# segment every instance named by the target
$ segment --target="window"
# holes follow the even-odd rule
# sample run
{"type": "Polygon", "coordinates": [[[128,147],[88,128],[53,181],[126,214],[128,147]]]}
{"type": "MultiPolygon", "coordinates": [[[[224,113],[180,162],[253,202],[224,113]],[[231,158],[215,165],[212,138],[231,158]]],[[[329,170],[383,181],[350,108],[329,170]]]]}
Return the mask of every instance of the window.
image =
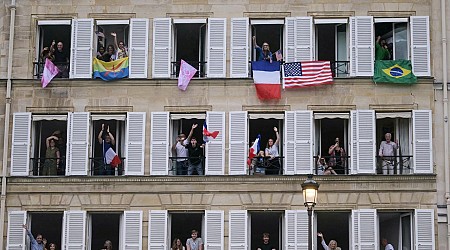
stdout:
{"type": "Polygon", "coordinates": [[[250,224],[250,249],[256,249],[262,246],[263,238],[263,234],[268,232],[269,236],[269,241],[270,245],[276,249],[283,249],[282,244],[283,235],[282,234],[282,225],[281,221],[283,217],[283,213],[276,211],[271,212],[253,211],[248,212],[250,224]]]}
{"type": "Polygon", "coordinates": [[[389,52],[389,56],[383,59],[386,60],[398,60],[400,59],[409,60],[409,43],[408,39],[409,35],[408,18],[395,18],[391,19],[389,18],[385,19],[383,18],[381,19],[375,18],[375,40],[380,36],[380,40],[379,42],[381,46],[385,45],[389,52]]]}
{"type": "Polygon", "coordinates": [[[184,60],[198,70],[194,77],[205,77],[206,73],[206,19],[194,19],[187,22],[182,19],[174,19],[174,42],[175,54],[173,58],[175,59],[172,63],[172,71],[171,73],[172,77],[178,77],[180,68],[180,61],[184,60]]]}
{"type": "Polygon", "coordinates": [[[104,249],[105,243],[107,240],[111,241],[113,249],[119,249],[122,243],[120,241],[120,226],[122,218],[122,213],[89,213],[90,223],[90,233],[89,237],[90,241],[90,249],[104,249]]]}
{"type": "MultiPolygon", "coordinates": [[[[350,241],[351,229],[349,223],[350,218],[351,220],[351,213],[348,211],[324,211],[316,210],[314,215],[315,219],[315,232],[321,232],[323,235],[327,245],[328,245],[330,240],[335,240],[342,249],[351,249],[349,239],[350,241]],[[335,225],[339,225],[338,227],[335,225]]],[[[322,249],[321,238],[317,236],[317,239],[315,243],[317,247],[316,249],[322,249]]]]}
{"type": "Polygon", "coordinates": [[[63,212],[53,212],[55,213],[49,212],[44,213],[38,212],[30,212],[28,215],[32,225],[28,225],[34,237],[40,234],[47,240],[47,244],[55,243],[57,247],[61,246],[62,227],[63,219],[63,212]],[[51,226],[48,225],[51,220],[51,226]]]}
{"type": "Polygon", "coordinates": [[[198,70],[198,77],[225,77],[226,27],[226,18],[185,19],[155,18],[153,21],[153,58],[152,62],[153,78],[166,78],[178,76],[180,61],[183,60],[189,63],[198,70]]]}
{"type": "Polygon", "coordinates": [[[95,30],[95,39],[96,41],[94,51],[97,52],[100,47],[106,48],[110,45],[115,47],[114,38],[111,34],[116,32],[117,43],[123,42],[126,48],[128,47],[129,41],[129,20],[97,20],[95,30]]]}
{"type": "Polygon", "coordinates": [[[348,20],[346,19],[314,19],[315,26],[316,50],[316,60],[330,61],[332,65],[333,77],[345,77],[349,75],[348,46],[347,38],[348,20]]]}
{"type": "MultiPolygon", "coordinates": [[[[72,43],[71,38],[71,20],[38,20],[37,26],[36,47],[34,66],[34,77],[39,79],[43,71],[44,66],[45,62],[45,57],[49,52],[52,46],[53,40],[56,44],[52,47],[56,50],[58,49],[58,44],[61,43],[62,45],[62,51],[64,51],[64,54],[69,60],[72,43]]],[[[55,77],[62,77],[66,78],[69,76],[68,72],[68,68],[69,64],[65,59],[61,61],[59,56],[57,61],[53,56],[51,59],[60,70],[64,69],[65,70],[64,74],[60,74],[55,77]]]]}
{"type": "Polygon", "coordinates": [[[123,164],[125,160],[123,156],[125,155],[125,125],[126,115],[96,115],[92,114],[91,118],[93,122],[92,127],[92,135],[91,142],[93,146],[90,161],[90,175],[123,175],[123,164]],[[109,145],[119,157],[122,163],[115,167],[105,162],[104,153],[109,145]],[[110,136],[107,132],[109,128],[110,136]],[[98,139],[100,134],[101,139],[98,139]]]}
{"type": "MultiPolygon", "coordinates": [[[[257,19],[250,20],[251,28],[251,35],[256,37],[256,42],[258,46],[262,48],[263,43],[267,43],[270,47],[270,51],[275,55],[275,52],[279,50],[283,52],[283,38],[284,20],[282,19],[277,20],[257,19]]],[[[258,60],[258,56],[254,47],[252,47],[252,57],[251,55],[252,60],[258,60]]],[[[271,59],[276,61],[275,57],[271,59]]]]}
{"type": "Polygon", "coordinates": [[[171,247],[173,242],[176,239],[180,239],[185,247],[187,239],[191,238],[191,230],[198,230],[198,236],[204,240],[203,236],[204,229],[202,226],[204,218],[204,211],[189,211],[185,212],[169,212],[169,220],[171,223],[169,233],[170,231],[169,243],[171,247]]]}

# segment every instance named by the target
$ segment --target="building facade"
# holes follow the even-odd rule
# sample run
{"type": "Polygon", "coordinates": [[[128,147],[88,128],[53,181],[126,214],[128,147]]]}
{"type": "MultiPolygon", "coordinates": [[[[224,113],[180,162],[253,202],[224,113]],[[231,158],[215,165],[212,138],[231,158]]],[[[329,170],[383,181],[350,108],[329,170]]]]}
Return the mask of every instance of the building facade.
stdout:
{"type": "Polygon", "coordinates": [[[29,226],[33,234],[40,233],[63,249],[101,249],[105,240],[111,240],[116,249],[170,249],[173,239],[180,238],[184,244],[193,229],[198,230],[206,249],[255,249],[262,243],[262,233],[270,233],[271,243],[278,249],[307,249],[308,219],[302,195],[301,184],[310,173],[320,185],[318,199],[313,215],[313,249],[321,249],[317,232],[323,232],[326,242],[334,238],[343,249],[380,249],[383,237],[397,249],[447,249],[449,240],[447,203],[450,193],[450,175],[448,164],[447,86],[446,15],[448,7],[444,1],[319,1],[251,0],[243,1],[182,0],[160,1],[124,0],[64,0],[10,0],[1,5],[0,85],[0,116],[2,168],[0,223],[6,249],[27,249],[30,243],[21,225],[29,226]],[[256,94],[249,62],[258,59],[253,38],[257,46],[267,42],[272,52],[280,51],[285,62],[321,60],[331,61],[334,84],[295,89],[282,89],[281,100],[261,101],[256,94]],[[405,85],[373,83],[376,40],[386,41],[390,60],[410,60],[418,83],[405,85]],[[93,78],[93,61],[101,47],[115,46],[114,37],[128,48],[129,78],[108,82],[93,78]],[[184,158],[176,155],[173,147],[179,134],[191,134],[199,142],[203,141],[202,127],[205,123],[209,132],[218,131],[217,137],[205,143],[200,161],[202,173],[188,176],[184,158]],[[43,89],[40,80],[43,70],[42,50],[52,46],[62,48],[57,65],[62,73],[43,89]],[[248,162],[249,149],[259,134],[261,151],[271,139],[278,142],[279,156],[274,159],[262,159],[248,162]],[[185,60],[198,70],[185,92],[176,88],[181,60],[185,60]],[[399,146],[392,157],[379,157],[379,149],[388,132],[399,146]],[[105,146],[111,146],[122,160],[116,168],[106,164],[104,158],[105,146]],[[317,161],[322,157],[332,164],[338,175],[320,175],[317,161]],[[345,152],[337,159],[334,149],[337,139],[345,152]],[[59,153],[51,152],[53,142],[59,153]],[[273,127],[279,131],[278,139],[273,127]]]}

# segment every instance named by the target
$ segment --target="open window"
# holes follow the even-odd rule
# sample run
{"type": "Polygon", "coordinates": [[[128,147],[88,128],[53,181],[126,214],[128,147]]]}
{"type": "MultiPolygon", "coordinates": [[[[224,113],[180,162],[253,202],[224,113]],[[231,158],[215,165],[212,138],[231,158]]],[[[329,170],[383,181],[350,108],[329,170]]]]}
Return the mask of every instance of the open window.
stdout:
{"type": "MultiPolygon", "coordinates": [[[[272,51],[273,56],[272,60],[276,61],[275,52],[279,50],[283,52],[284,19],[250,19],[251,31],[251,37],[255,36],[257,45],[262,48],[264,43],[268,43],[271,53],[272,51]]],[[[252,61],[258,60],[258,53],[257,55],[256,50],[253,46],[251,55],[252,61]]]]}
{"type": "Polygon", "coordinates": [[[409,60],[410,56],[409,55],[409,27],[408,18],[374,18],[375,28],[375,38],[380,37],[380,45],[385,46],[389,52],[389,56],[385,56],[384,60],[398,60],[400,59],[409,60]]]}
{"type": "Polygon", "coordinates": [[[31,221],[31,225],[28,225],[34,237],[40,234],[47,240],[47,244],[55,243],[58,249],[61,245],[62,234],[63,222],[63,212],[48,212],[44,213],[40,212],[28,212],[29,221],[31,221]],[[49,221],[52,221],[52,226],[49,226],[49,221]]]}
{"type": "Polygon", "coordinates": [[[316,60],[331,61],[333,76],[336,77],[347,77],[349,74],[348,45],[347,38],[348,40],[348,21],[345,17],[341,19],[314,19],[315,27],[315,34],[316,60]]]}
{"type": "Polygon", "coordinates": [[[206,19],[173,19],[174,53],[173,59],[175,59],[172,63],[172,77],[178,77],[180,69],[180,61],[184,60],[198,70],[194,77],[205,77],[206,73],[206,37],[207,23],[206,19]]]}
{"type": "Polygon", "coordinates": [[[95,40],[94,47],[95,54],[98,52],[100,47],[106,48],[110,45],[115,46],[114,42],[114,38],[110,33],[116,33],[117,37],[117,42],[123,42],[126,48],[129,44],[129,37],[130,29],[129,20],[96,20],[95,33],[95,40]]]}
{"type": "MultiPolygon", "coordinates": [[[[350,113],[314,113],[315,139],[315,156],[321,156],[334,169],[337,174],[348,174],[349,172],[348,166],[349,166],[348,148],[349,142],[349,123],[350,113]],[[339,147],[335,150],[329,151],[332,146],[336,145],[338,140],[339,147]],[[339,149],[343,147],[343,151],[339,149]]],[[[318,158],[314,156],[314,163],[316,167],[313,173],[317,173],[317,162],[318,158]]]]}
{"type": "Polygon", "coordinates": [[[204,231],[204,211],[188,211],[186,212],[169,212],[170,229],[169,242],[171,246],[175,239],[180,239],[183,245],[186,246],[187,239],[191,238],[191,230],[198,230],[198,237],[203,239],[204,231]]]}
{"type": "MultiPolygon", "coordinates": [[[[48,50],[44,51],[44,48],[50,49],[53,41],[55,42],[54,49],[57,50],[58,43],[62,43],[62,50],[67,57],[70,58],[71,44],[72,46],[71,36],[72,24],[71,20],[37,20],[37,27],[35,59],[33,63],[34,65],[34,77],[39,79],[42,74],[45,62],[45,55],[48,50]]],[[[55,61],[53,57],[53,62],[60,67],[69,67],[68,61],[55,61]]],[[[61,74],[56,77],[68,77],[68,70],[66,74],[63,75],[61,74]]]]}
{"type": "MultiPolygon", "coordinates": [[[[321,232],[323,235],[327,245],[329,244],[330,240],[335,240],[342,249],[350,249],[350,237],[351,233],[350,228],[351,224],[349,223],[351,216],[350,211],[315,211],[315,219],[314,224],[315,224],[314,228],[316,232],[321,232]],[[337,224],[340,227],[336,227],[337,224]]],[[[315,243],[317,247],[316,249],[323,249],[321,243],[321,237],[316,237],[316,241],[315,243]]],[[[313,235],[317,235],[314,232],[313,235]]]]}
{"type": "Polygon", "coordinates": [[[283,241],[282,225],[283,213],[279,211],[267,211],[269,212],[261,211],[249,211],[248,214],[249,214],[250,228],[249,230],[250,234],[250,249],[256,249],[262,246],[263,240],[263,234],[268,232],[269,236],[269,241],[270,245],[276,249],[283,249],[282,245],[283,241]]]}
{"type": "Polygon", "coordinates": [[[123,244],[120,240],[121,229],[121,222],[123,219],[123,213],[88,213],[89,218],[88,225],[89,223],[88,232],[90,241],[89,244],[91,249],[104,249],[104,245],[107,240],[111,241],[113,249],[118,249],[123,244]]]}

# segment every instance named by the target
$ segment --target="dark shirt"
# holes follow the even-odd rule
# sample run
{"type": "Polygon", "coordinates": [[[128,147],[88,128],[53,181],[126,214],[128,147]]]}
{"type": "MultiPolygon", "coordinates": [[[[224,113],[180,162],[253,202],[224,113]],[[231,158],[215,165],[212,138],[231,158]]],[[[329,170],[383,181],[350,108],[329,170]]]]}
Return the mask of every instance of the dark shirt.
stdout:
{"type": "Polygon", "coordinates": [[[65,51],[64,50],[60,51],[59,50],[55,50],[54,54],[55,58],[54,62],[57,63],[66,63],[68,59],[68,57],[65,51]]]}
{"type": "Polygon", "coordinates": [[[256,52],[258,57],[257,60],[260,61],[266,60],[264,61],[270,61],[272,58],[272,53],[270,51],[266,51],[266,52],[261,49],[263,48],[257,47],[256,48],[256,52]]]}
{"type": "Polygon", "coordinates": [[[274,247],[269,243],[270,244],[263,244],[258,247],[262,249],[260,250],[268,250],[277,249],[274,247]]]}
{"type": "Polygon", "coordinates": [[[187,147],[189,155],[189,161],[190,163],[195,165],[200,163],[202,159],[203,154],[203,150],[198,143],[196,147],[192,147],[192,144],[188,144],[187,147]]]}

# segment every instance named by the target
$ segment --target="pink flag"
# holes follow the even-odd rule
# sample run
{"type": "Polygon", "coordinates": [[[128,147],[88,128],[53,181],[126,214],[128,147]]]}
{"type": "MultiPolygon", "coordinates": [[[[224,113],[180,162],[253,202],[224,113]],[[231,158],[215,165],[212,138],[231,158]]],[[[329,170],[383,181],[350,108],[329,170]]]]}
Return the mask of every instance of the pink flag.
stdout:
{"type": "Polygon", "coordinates": [[[178,78],[178,88],[181,90],[185,91],[187,88],[190,81],[197,71],[194,67],[187,63],[183,60],[181,60],[180,70],[178,78]]]}
{"type": "Polygon", "coordinates": [[[46,59],[45,64],[41,79],[41,83],[43,88],[45,88],[55,76],[59,73],[59,69],[47,58],[46,59]]]}

